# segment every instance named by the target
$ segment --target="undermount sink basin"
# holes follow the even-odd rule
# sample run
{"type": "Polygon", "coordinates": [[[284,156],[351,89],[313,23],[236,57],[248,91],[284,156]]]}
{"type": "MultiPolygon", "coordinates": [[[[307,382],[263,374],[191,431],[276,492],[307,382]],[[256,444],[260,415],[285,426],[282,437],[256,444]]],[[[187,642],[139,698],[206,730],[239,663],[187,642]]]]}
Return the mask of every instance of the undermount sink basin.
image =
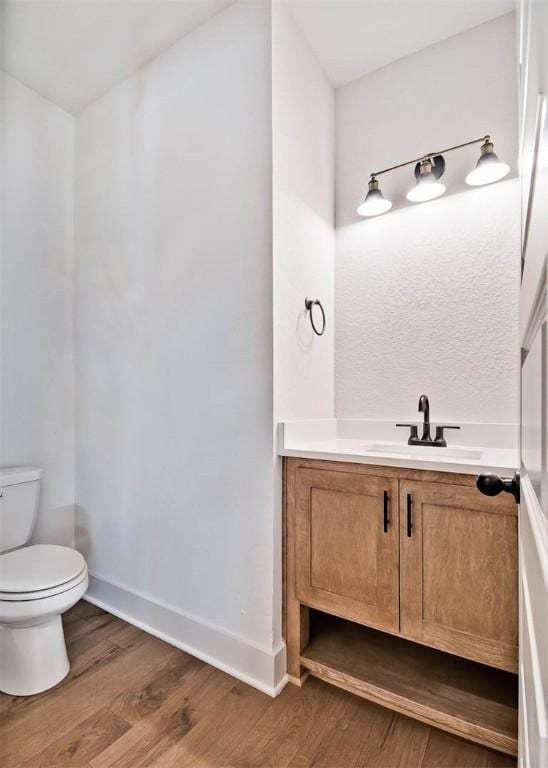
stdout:
{"type": "Polygon", "coordinates": [[[386,454],[408,458],[427,459],[465,459],[477,461],[481,459],[482,451],[468,448],[448,448],[424,446],[411,446],[407,444],[402,444],[386,442],[372,442],[364,445],[362,450],[367,453],[386,454]]]}

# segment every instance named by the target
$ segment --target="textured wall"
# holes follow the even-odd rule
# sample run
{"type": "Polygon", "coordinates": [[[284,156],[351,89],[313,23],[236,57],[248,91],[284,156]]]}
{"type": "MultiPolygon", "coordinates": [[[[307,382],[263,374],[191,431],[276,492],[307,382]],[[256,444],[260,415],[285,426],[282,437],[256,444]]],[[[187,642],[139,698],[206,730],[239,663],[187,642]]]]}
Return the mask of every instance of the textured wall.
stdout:
{"type": "Polygon", "coordinates": [[[2,335],[1,347],[0,464],[32,464],[44,469],[34,541],[46,543],[72,544],[74,529],[74,425],[73,266],[73,117],[9,76],[0,76],[2,97],[2,204],[1,325],[2,335]]]}
{"type": "MultiPolygon", "coordinates": [[[[447,194],[434,202],[402,207],[376,219],[362,219],[354,212],[367,184],[367,172],[419,155],[429,148],[441,147],[492,131],[500,155],[511,163],[516,173],[517,123],[514,17],[510,14],[402,59],[337,91],[336,109],[337,215],[336,301],[336,411],[338,417],[408,419],[416,416],[417,397],[424,391],[431,396],[433,420],[517,422],[517,297],[519,281],[519,192],[515,178],[489,187],[459,191],[459,182],[478,157],[477,147],[448,155],[447,194]]],[[[398,201],[412,182],[409,168],[381,182],[391,199],[398,201]]]]}
{"type": "Polygon", "coordinates": [[[430,396],[433,420],[496,422],[516,422],[518,369],[517,296],[519,281],[519,189],[516,178],[485,188],[476,189],[338,230],[337,306],[338,310],[336,384],[338,417],[386,418],[396,420],[415,418],[418,395],[425,391],[430,396]]]}
{"type": "Polygon", "coordinates": [[[283,3],[276,3],[273,8],[273,150],[274,254],[274,398],[276,419],[323,418],[334,415],[334,124],[334,91],[283,3]],[[327,313],[326,333],[321,338],[314,335],[304,305],[305,296],[319,297],[327,313]]]}

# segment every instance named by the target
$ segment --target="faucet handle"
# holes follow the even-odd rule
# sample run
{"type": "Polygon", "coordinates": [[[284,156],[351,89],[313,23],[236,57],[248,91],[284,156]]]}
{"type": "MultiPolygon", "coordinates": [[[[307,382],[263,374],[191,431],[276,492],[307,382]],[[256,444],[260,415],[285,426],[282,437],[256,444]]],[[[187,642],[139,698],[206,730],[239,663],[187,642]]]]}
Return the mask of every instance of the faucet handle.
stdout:
{"type": "Polygon", "coordinates": [[[460,426],[452,425],[437,425],[436,428],[434,442],[437,446],[446,447],[447,443],[444,436],[444,429],[460,429],[460,426]]]}
{"type": "Polygon", "coordinates": [[[410,434],[408,444],[411,444],[411,440],[418,440],[418,427],[416,424],[398,423],[394,426],[399,427],[406,427],[410,429],[410,434]]]}

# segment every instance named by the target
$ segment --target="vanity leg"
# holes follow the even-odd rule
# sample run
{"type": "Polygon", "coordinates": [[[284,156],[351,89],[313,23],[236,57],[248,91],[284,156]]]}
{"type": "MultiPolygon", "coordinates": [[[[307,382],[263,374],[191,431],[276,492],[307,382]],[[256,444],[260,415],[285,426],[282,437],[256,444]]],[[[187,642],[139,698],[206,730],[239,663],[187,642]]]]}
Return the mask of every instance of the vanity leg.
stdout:
{"type": "Polygon", "coordinates": [[[287,649],[287,667],[289,682],[301,686],[308,676],[308,672],[301,667],[300,660],[301,653],[308,643],[309,639],[309,609],[298,601],[296,593],[295,519],[294,479],[295,467],[293,461],[285,459],[284,464],[284,548],[285,556],[284,560],[285,612],[285,634],[287,649]]]}
{"type": "Polygon", "coordinates": [[[288,675],[289,681],[299,687],[303,685],[307,678],[309,673],[301,667],[300,660],[301,653],[308,643],[309,639],[309,609],[296,601],[291,609],[288,604],[287,629],[287,653],[288,675]]]}

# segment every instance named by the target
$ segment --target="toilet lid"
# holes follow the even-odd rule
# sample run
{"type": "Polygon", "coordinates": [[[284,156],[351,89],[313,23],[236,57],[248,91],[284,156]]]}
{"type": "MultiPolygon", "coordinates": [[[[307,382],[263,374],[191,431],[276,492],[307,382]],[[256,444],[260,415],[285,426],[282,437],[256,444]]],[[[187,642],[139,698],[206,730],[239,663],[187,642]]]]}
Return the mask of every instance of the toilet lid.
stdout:
{"type": "Polygon", "coordinates": [[[82,573],[87,566],[82,555],[74,549],[62,546],[52,545],[33,545],[0,555],[0,593],[24,593],[52,588],[74,579],[82,573]]]}

